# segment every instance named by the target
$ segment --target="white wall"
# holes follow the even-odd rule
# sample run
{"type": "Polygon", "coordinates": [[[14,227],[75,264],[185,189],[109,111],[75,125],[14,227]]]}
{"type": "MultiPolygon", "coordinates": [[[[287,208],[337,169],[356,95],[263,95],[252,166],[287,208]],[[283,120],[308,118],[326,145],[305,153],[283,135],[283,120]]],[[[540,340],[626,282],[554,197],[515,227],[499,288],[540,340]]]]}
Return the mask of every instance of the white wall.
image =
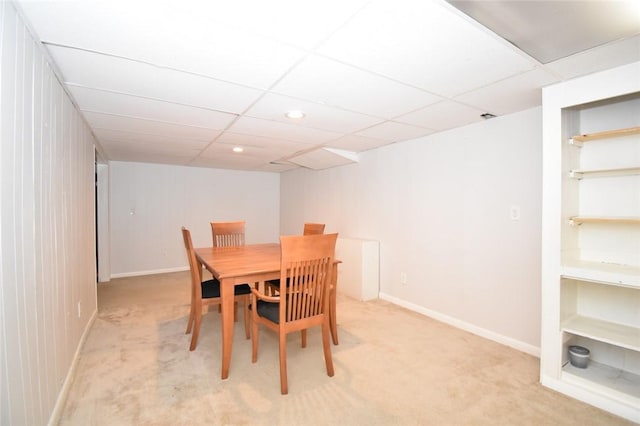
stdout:
{"type": "Polygon", "coordinates": [[[105,282],[110,280],[111,272],[110,247],[110,230],[109,207],[109,165],[104,163],[97,162],[96,167],[96,185],[97,247],[98,257],[97,261],[98,279],[99,282],[105,282]]]}
{"type": "Polygon", "coordinates": [[[171,271],[189,268],[180,231],[182,225],[190,228],[195,247],[212,245],[210,221],[246,220],[246,243],[277,242],[279,237],[280,199],[280,175],[275,173],[237,171],[140,163],[110,162],[111,277],[171,271]]]}
{"type": "Polygon", "coordinates": [[[56,79],[45,58],[39,44],[35,43],[17,14],[12,3],[0,2],[0,163],[1,167],[0,206],[0,256],[2,261],[0,279],[0,425],[42,425],[55,418],[58,398],[63,394],[76,353],[97,309],[94,219],[94,142],[91,134],[56,79]]]}
{"type": "Polygon", "coordinates": [[[281,228],[283,233],[297,233],[305,220],[327,223],[326,232],[339,232],[341,236],[376,240],[380,240],[380,285],[381,297],[533,354],[539,354],[540,320],[541,136],[541,108],[530,110],[407,142],[395,144],[360,154],[360,163],[321,171],[295,170],[281,175],[281,228]],[[520,209],[520,219],[516,221],[510,219],[511,205],[520,209]],[[400,272],[407,273],[407,285],[400,285],[400,272]]]}

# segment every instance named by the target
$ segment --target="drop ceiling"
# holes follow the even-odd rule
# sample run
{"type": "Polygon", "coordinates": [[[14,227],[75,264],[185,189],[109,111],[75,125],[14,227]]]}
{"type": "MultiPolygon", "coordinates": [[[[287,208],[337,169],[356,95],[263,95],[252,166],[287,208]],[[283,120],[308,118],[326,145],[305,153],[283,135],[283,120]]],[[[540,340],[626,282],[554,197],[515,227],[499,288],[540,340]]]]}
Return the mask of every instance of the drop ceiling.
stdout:
{"type": "Polygon", "coordinates": [[[640,9],[637,1],[502,1],[378,0],[325,0],[321,1],[257,0],[212,1],[200,0],[91,0],[15,1],[35,37],[42,42],[58,75],[97,138],[101,159],[276,172],[302,167],[318,169],[356,162],[360,152],[482,121],[482,114],[504,115],[541,105],[541,86],[640,60],[640,9]],[[303,110],[305,117],[293,120],[284,116],[289,110],[303,110]],[[605,34],[600,38],[591,37],[597,29],[605,34]]]}

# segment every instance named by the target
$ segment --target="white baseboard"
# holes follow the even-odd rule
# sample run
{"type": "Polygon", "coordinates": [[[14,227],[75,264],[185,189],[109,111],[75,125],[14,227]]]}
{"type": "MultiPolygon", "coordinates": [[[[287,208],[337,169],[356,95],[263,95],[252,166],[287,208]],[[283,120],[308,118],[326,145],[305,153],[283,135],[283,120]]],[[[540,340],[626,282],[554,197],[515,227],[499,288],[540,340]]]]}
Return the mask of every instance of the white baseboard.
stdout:
{"type": "Polygon", "coordinates": [[[116,278],[129,277],[137,276],[152,275],[165,273],[185,271],[189,270],[189,266],[182,266],[178,267],[162,269],[142,271],[138,271],[121,273],[111,274],[110,279],[116,278]]]}
{"type": "Polygon", "coordinates": [[[472,333],[482,337],[513,348],[539,358],[540,356],[540,348],[514,339],[494,332],[443,314],[439,312],[427,309],[423,307],[381,292],[379,298],[402,307],[429,317],[452,326],[472,333]]]}
{"type": "Polygon", "coordinates": [[[77,367],[80,353],[85,343],[87,337],[97,316],[97,308],[93,313],[84,330],[76,349],[69,369],[60,391],[54,407],[48,422],[48,426],[54,426],[59,424],[60,420],[68,395],[77,367]]]}

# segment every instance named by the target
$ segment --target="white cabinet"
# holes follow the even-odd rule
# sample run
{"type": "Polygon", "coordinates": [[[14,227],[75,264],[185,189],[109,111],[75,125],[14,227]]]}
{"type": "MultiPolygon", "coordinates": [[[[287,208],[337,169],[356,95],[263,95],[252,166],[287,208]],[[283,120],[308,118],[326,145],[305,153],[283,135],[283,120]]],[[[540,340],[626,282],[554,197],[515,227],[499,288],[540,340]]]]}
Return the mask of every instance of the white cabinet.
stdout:
{"type": "Polygon", "coordinates": [[[547,87],[543,91],[543,205],[541,380],[542,384],[633,421],[640,422],[640,62],[547,87]],[[574,368],[568,361],[568,348],[571,344],[589,348],[591,360],[587,369],[574,368]]]}
{"type": "Polygon", "coordinates": [[[338,278],[337,291],[355,299],[365,301],[378,298],[379,288],[379,241],[350,238],[344,238],[340,237],[337,241],[335,256],[342,262],[338,268],[338,278]]]}

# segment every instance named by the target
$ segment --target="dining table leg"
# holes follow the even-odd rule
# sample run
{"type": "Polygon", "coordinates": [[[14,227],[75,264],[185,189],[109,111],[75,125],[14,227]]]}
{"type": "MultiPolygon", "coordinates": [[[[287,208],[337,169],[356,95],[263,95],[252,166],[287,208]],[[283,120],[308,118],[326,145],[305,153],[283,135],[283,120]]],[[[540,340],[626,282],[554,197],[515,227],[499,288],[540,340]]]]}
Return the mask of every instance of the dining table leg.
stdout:
{"type": "Polygon", "coordinates": [[[221,379],[228,379],[231,357],[234,328],[234,283],[224,279],[221,279],[220,284],[222,315],[222,364],[221,379]]]}

